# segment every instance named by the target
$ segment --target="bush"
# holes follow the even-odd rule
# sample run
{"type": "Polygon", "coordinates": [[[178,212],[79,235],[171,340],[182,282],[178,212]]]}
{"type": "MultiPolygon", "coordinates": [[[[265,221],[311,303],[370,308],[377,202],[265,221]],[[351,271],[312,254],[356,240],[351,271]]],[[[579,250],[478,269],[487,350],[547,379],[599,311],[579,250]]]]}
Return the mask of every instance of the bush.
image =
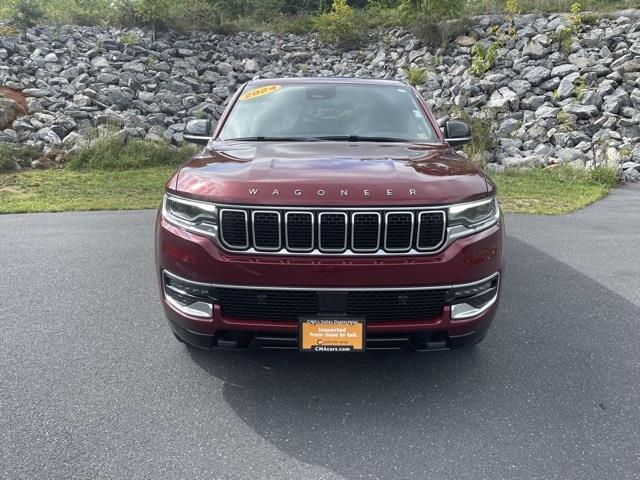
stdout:
{"type": "Polygon", "coordinates": [[[494,41],[487,49],[480,43],[475,44],[472,49],[472,63],[469,71],[474,75],[479,76],[483,76],[487,71],[493,67],[497,58],[498,44],[494,41]]]}
{"type": "Polygon", "coordinates": [[[426,78],[426,69],[422,68],[419,68],[411,66],[406,71],[407,78],[407,82],[414,87],[420,85],[424,83],[426,78]]]}
{"type": "Polygon", "coordinates": [[[20,167],[29,167],[32,161],[36,159],[40,156],[40,152],[36,149],[29,146],[0,143],[0,172],[10,172],[16,170],[16,164],[20,167]]]}
{"type": "Polygon", "coordinates": [[[166,142],[153,142],[140,139],[132,139],[128,141],[122,136],[117,134],[113,134],[106,136],[100,136],[81,149],[71,155],[69,166],[77,170],[87,169],[112,170],[134,169],[153,166],[170,165],[179,165],[198,152],[197,148],[189,144],[178,148],[166,142]]]}
{"type": "Polygon", "coordinates": [[[323,40],[341,47],[353,47],[359,43],[361,39],[361,32],[355,20],[355,15],[353,9],[348,5],[347,0],[334,0],[330,10],[320,15],[317,21],[317,28],[320,35],[323,40]]]}
{"type": "Polygon", "coordinates": [[[30,27],[35,25],[44,18],[45,13],[37,0],[17,0],[10,14],[10,22],[21,27],[30,27]]]}

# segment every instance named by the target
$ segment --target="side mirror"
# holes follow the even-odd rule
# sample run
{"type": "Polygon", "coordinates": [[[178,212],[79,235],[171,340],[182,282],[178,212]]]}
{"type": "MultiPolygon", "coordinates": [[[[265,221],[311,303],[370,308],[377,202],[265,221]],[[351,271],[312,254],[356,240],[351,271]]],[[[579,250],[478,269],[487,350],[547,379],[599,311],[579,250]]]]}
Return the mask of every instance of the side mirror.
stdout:
{"type": "Polygon", "coordinates": [[[445,141],[452,147],[463,145],[471,141],[471,133],[469,125],[467,123],[459,121],[447,121],[444,128],[445,141]]]}
{"type": "Polygon", "coordinates": [[[213,131],[213,123],[209,120],[202,120],[198,119],[196,120],[190,120],[187,124],[183,136],[184,140],[188,142],[204,145],[206,145],[211,138],[213,131]]]}

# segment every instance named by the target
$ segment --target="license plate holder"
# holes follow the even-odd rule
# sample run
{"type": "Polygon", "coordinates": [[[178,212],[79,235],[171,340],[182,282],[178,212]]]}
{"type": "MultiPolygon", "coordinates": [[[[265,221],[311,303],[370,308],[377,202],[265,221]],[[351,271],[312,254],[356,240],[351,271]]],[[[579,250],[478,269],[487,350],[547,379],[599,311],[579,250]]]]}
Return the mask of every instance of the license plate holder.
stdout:
{"type": "Polygon", "coordinates": [[[364,351],[366,343],[366,325],[364,319],[352,318],[329,317],[307,318],[301,318],[299,321],[299,347],[300,351],[321,352],[360,352],[364,351]]]}

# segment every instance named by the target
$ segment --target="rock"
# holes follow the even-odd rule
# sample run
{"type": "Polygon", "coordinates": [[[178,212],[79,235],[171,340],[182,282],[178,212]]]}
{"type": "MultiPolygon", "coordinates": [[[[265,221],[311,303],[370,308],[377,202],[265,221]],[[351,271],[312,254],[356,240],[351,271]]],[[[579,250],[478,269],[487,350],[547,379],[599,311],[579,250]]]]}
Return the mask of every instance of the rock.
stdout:
{"type": "Polygon", "coordinates": [[[92,101],[91,98],[85,95],[81,94],[75,94],[73,98],[73,103],[80,107],[86,107],[90,106],[92,101]]]}
{"type": "Polygon", "coordinates": [[[548,79],[550,77],[551,71],[547,68],[540,66],[536,66],[526,72],[527,73],[523,72],[525,78],[534,86],[540,85],[543,81],[548,79]]]}
{"type": "Polygon", "coordinates": [[[573,73],[566,76],[561,80],[557,90],[557,97],[561,100],[568,98],[574,94],[576,87],[575,82],[579,77],[579,73],[573,73]]]}
{"type": "Polygon", "coordinates": [[[535,39],[525,41],[524,47],[522,51],[522,56],[528,57],[532,59],[537,59],[542,58],[545,54],[547,49],[539,42],[535,39]]]}
{"type": "Polygon", "coordinates": [[[499,137],[508,137],[520,127],[521,122],[513,118],[508,118],[501,123],[499,128],[495,134],[499,137]]]}
{"type": "Polygon", "coordinates": [[[244,71],[248,73],[254,73],[258,71],[259,69],[259,65],[256,61],[252,59],[247,59],[244,66],[244,71]]]}
{"type": "Polygon", "coordinates": [[[18,135],[16,131],[9,129],[7,129],[3,131],[0,131],[0,144],[5,143],[18,143],[18,135]]]}
{"type": "Polygon", "coordinates": [[[71,132],[63,139],[62,143],[65,148],[70,149],[76,146],[83,146],[86,142],[83,137],[79,134],[75,132],[71,132]]]}
{"type": "Polygon", "coordinates": [[[485,107],[507,112],[510,111],[517,111],[519,107],[519,99],[515,92],[506,87],[502,87],[491,95],[485,107]]]}
{"type": "Polygon", "coordinates": [[[50,53],[45,56],[44,61],[47,63],[57,63],[59,60],[58,56],[54,53],[50,53]]]}
{"type": "Polygon", "coordinates": [[[581,104],[586,105],[592,105],[599,109],[603,106],[603,100],[601,96],[595,91],[589,90],[583,96],[581,100],[581,104]]]}
{"type": "Polygon", "coordinates": [[[578,67],[572,64],[563,64],[555,67],[551,70],[551,77],[557,77],[562,78],[572,73],[578,72],[578,67]]]}
{"type": "Polygon", "coordinates": [[[630,60],[624,63],[622,67],[623,71],[628,73],[631,72],[640,72],[640,57],[636,57],[636,58],[630,60]]]}
{"type": "Polygon", "coordinates": [[[552,118],[556,118],[558,113],[561,109],[548,105],[544,105],[536,110],[535,114],[536,118],[541,119],[552,118]]]}
{"type": "Polygon", "coordinates": [[[128,89],[115,87],[111,86],[106,92],[106,95],[109,101],[123,110],[130,106],[134,98],[134,94],[128,89]]]}
{"type": "Polygon", "coordinates": [[[220,62],[216,64],[215,69],[220,75],[224,75],[225,76],[232,72],[233,71],[233,67],[229,63],[225,62],[220,62]]]}
{"type": "Polygon", "coordinates": [[[631,102],[629,95],[624,89],[618,88],[611,94],[604,97],[604,104],[602,108],[606,112],[614,113],[618,113],[622,107],[629,106],[631,102]]]}
{"type": "Polygon", "coordinates": [[[575,115],[579,119],[588,119],[597,117],[599,114],[598,108],[592,105],[582,105],[570,104],[563,107],[564,112],[571,115],[575,115]]]}
{"type": "Polygon", "coordinates": [[[474,45],[477,41],[474,37],[461,35],[456,38],[455,41],[458,45],[465,47],[470,47],[474,45]]]}
{"type": "Polygon", "coordinates": [[[631,161],[627,161],[629,162],[624,162],[621,166],[622,169],[626,170],[630,169],[634,169],[640,172],[640,163],[635,162],[631,161]]]}
{"type": "Polygon", "coordinates": [[[92,66],[98,68],[102,68],[107,67],[111,64],[110,63],[107,58],[103,57],[104,56],[100,56],[92,59],[91,62],[92,66]]]}
{"type": "Polygon", "coordinates": [[[21,109],[19,104],[15,101],[11,99],[0,97],[0,131],[6,128],[13,123],[21,109]]]}
{"type": "Polygon", "coordinates": [[[565,163],[577,161],[587,161],[587,156],[580,150],[572,148],[562,148],[557,150],[556,151],[556,157],[561,163],[565,163]]]}
{"type": "Polygon", "coordinates": [[[40,139],[47,145],[55,147],[61,147],[62,142],[59,136],[49,127],[45,127],[36,133],[36,138],[40,139]]]}

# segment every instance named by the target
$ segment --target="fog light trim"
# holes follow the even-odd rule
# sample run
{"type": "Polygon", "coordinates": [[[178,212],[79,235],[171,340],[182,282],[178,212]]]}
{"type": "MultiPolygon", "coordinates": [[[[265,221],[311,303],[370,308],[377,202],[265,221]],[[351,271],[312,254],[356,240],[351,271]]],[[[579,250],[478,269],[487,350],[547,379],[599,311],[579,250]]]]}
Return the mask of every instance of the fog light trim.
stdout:
{"type": "Polygon", "coordinates": [[[197,296],[187,291],[187,289],[192,289],[196,291],[207,285],[197,282],[192,282],[183,278],[174,275],[166,271],[163,271],[163,286],[164,298],[169,305],[182,314],[199,318],[213,318],[213,298],[197,296]],[[170,284],[171,280],[177,281],[185,287],[182,289],[170,284]]]}

